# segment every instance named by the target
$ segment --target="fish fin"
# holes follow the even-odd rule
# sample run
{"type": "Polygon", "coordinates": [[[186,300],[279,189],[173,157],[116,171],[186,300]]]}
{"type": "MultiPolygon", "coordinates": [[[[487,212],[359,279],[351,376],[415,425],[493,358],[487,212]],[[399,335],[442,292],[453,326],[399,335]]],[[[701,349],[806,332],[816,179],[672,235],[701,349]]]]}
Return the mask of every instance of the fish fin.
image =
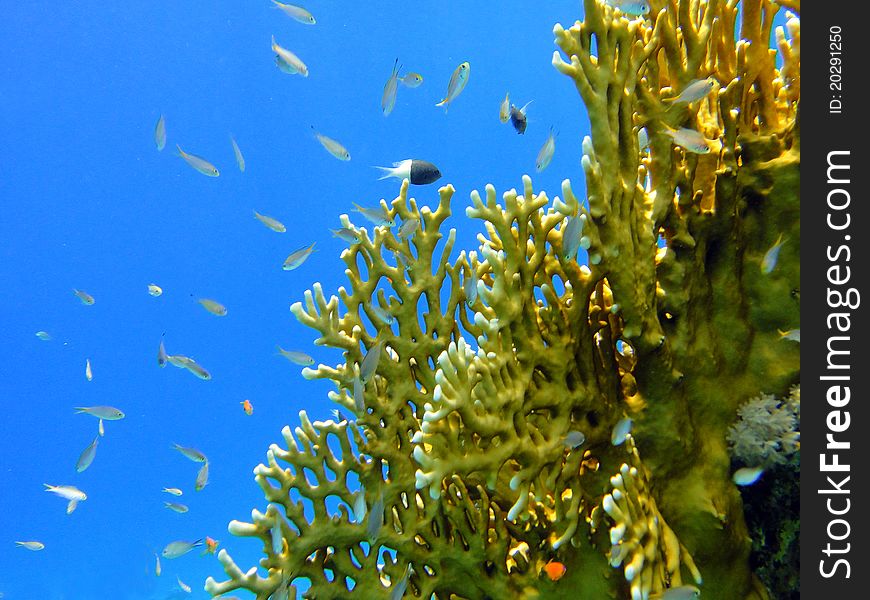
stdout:
{"type": "Polygon", "coordinates": [[[535,100],[531,100],[525,104],[519,111],[525,115],[526,114],[526,110],[534,101],[535,100]]]}
{"type": "Polygon", "coordinates": [[[185,157],[186,154],[185,153],[180,147],[177,143],[176,145],[177,151],[177,155],[181,157],[185,157]]]}
{"type": "MultiPolygon", "coordinates": [[[[373,168],[379,169],[384,173],[378,180],[388,179],[394,175],[394,168],[388,167],[374,166],[373,168]]],[[[394,166],[398,166],[395,164],[394,162],[394,166]]]]}

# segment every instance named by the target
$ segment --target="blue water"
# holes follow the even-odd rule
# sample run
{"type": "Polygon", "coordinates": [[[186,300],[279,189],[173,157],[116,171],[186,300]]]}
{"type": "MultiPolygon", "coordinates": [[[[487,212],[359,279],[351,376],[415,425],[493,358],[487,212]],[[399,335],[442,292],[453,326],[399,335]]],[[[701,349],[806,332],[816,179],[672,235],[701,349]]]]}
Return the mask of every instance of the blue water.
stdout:
{"type": "Polygon", "coordinates": [[[205,598],[205,576],[225,577],[216,557],[195,552],[163,563],[162,577],[154,576],[154,555],[170,541],[212,536],[247,570],[261,557],[259,544],[227,534],[226,523],[266,504],[251,472],[287,423],[294,427],[303,408],[314,419],[330,418],[329,382],[303,380],[298,367],[275,355],[275,345],[310,352],[318,362],[334,365],[342,360],[338,351],[312,346],[317,334],[296,322],[288,307],[318,280],[329,295],[346,282],[340,252],[346,245],[328,232],[355,203],[371,206],[398,194],[399,180],[378,181],[375,166],[413,157],[434,162],[445,176],[436,184],[412,189],[419,204],[437,205],[437,186],[452,182],[456,251],[473,248],[482,223],[464,218],[470,192],[492,182],[501,193],[531,173],[536,187],[561,196],[560,181],[569,177],[582,198],[581,139],[589,130],[584,110],[571,81],[552,68],[552,26],[579,18],[579,2],[417,2],[413,3],[307,2],[319,22],[310,27],[295,22],[265,2],[26,2],[5,4],[0,22],[0,326],[5,350],[0,366],[0,394],[4,408],[0,437],[0,587],[5,599],[167,598],[177,592],[177,576],[193,587],[192,598],[205,598]],[[96,434],[97,419],[73,412],[73,406],[119,406],[127,418],[107,424],[92,467],[79,475],[73,466],[96,434]],[[394,113],[385,119],[380,110],[381,91],[397,56],[406,71],[422,72],[425,83],[417,89],[400,87],[394,113]],[[203,382],[182,369],[157,367],[156,348],[164,331],[168,352],[193,356],[214,375],[203,382]],[[272,35],[308,63],[310,77],[289,76],[277,70],[269,44],[272,35]],[[533,100],[524,137],[498,121],[499,104],[507,91],[518,106],[533,100]],[[198,466],[169,448],[175,442],[200,448],[210,457],[211,479],[204,491],[192,491],[198,466]],[[433,105],[443,97],[452,71],[466,59],[471,65],[470,83],[446,113],[433,105]],[[89,496],[68,516],[64,500],[43,491],[43,483],[76,485],[89,496]],[[559,132],[553,163],[541,174],[534,174],[535,159],[551,125],[559,132]],[[175,144],[216,164],[220,178],[204,177],[175,155],[175,144]],[[336,161],[312,138],[310,126],[346,145],[352,161],[336,161]],[[316,241],[318,250],[300,269],[285,273],[280,267],[290,251],[316,241]],[[284,221],[289,232],[273,233],[252,217],[252,209],[284,221]],[[200,296],[217,299],[228,307],[227,317],[214,317],[194,301],[200,296]],[[164,113],[169,140],[163,152],[154,149],[153,128],[164,113]],[[233,133],[247,160],[247,172],[237,170],[229,139],[233,133]],[[190,512],[181,516],[162,507],[166,499],[188,503],[190,512]],[[40,540],[47,546],[39,553],[14,546],[14,540],[40,540]],[[94,295],[95,305],[85,307],[71,292],[76,287],[94,295]],[[149,297],[145,287],[153,281],[165,290],[160,298],[149,297]],[[164,486],[184,488],[179,500],[160,492],[164,486]],[[239,404],[250,398],[255,412],[247,417],[239,404]],[[93,364],[93,382],[84,378],[86,358],[93,364]],[[44,343],[33,334],[47,330],[54,339],[44,343]]]}

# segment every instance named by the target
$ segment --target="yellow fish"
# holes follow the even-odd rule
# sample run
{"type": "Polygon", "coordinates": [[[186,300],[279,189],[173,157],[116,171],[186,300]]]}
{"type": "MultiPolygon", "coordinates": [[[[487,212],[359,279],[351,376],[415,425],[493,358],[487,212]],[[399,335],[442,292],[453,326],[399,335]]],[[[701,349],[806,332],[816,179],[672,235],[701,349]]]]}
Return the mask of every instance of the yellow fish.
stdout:
{"type": "Polygon", "coordinates": [[[162,288],[157,285],[152,283],[148,285],[148,292],[151,296],[156,297],[160,296],[163,292],[162,288]]]}

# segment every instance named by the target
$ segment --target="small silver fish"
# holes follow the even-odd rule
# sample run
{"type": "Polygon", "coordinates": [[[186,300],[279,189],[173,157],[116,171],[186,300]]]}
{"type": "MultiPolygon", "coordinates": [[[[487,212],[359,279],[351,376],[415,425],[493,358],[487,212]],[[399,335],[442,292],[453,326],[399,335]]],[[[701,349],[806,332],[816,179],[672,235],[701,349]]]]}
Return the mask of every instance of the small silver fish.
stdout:
{"type": "Polygon", "coordinates": [[[626,439],[631,430],[632,424],[633,424],[632,419],[625,417],[616,423],[612,431],[611,440],[612,444],[615,446],[621,445],[626,439]]]}
{"type": "Polygon", "coordinates": [[[510,108],[511,106],[508,92],[506,95],[500,106],[499,115],[500,122],[507,123],[510,119],[510,108]]]}
{"type": "Polygon", "coordinates": [[[575,259],[580,247],[580,242],[585,222],[585,219],[579,214],[569,218],[562,232],[562,248],[563,258],[567,261],[575,259]]]}
{"type": "Polygon", "coordinates": [[[278,45],[273,34],[271,41],[271,49],[275,52],[279,68],[283,71],[292,74],[300,74],[304,77],[308,77],[309,74],[308,69],[304,62],[292,52],[278,45]]]}
{"type": "Polygon", "coordinates": [[[785,332],[779,330],[780,339],[785,340],[794,341],[800,343],[800,329],[793,329],[785,332]]]}
{"type": "Polygon", "coordinates": [[[280,55],[275,55],[275,63],[279,70],[283,72],[291,75],[295,75],[299,73],[296,69],[287,63],[280,55]]]}
{"type": "Polygon", "coordinates": [[[155,553],[156,562],[155,569],[155,575],[159,577],[162,573],[162,569],[159,555],[155,553]]]}
{"type": "Polygon", "coordinates": [[[166,144],[166,133],[165,120],[164,115],[161,114],[156,124],[154,132],[154,141],[158,151],[162,151],[166,144]]]}
{"type": "Polygon", "coordinates": [[[670,588],[663,593],[660,600],[694,600],[700,597],[700,591],[697,587],[689,585],[685,585],[674,588],[670,588]]]}
{"type": "Polygon", "coordinates": [[[64,485],[56,486],[48,484],[43,484],[45,487],[45,491],[53,493],[69,501],[83,501],[87,499],[87,495],[76,487],[64,485]]]}
{"type": "Polygon", "coordinates": [[[419,219],[415,217],[411,217],[404,221],[397,232],[397,238],[401,240],[410,239],[419,227],[420,223],[419,219]]]}
{"type": "Polygon", "coordinates": [[[418,73],[410,72],[403,76],[398,79],[401,83],[407,87],[412,88],[417,88],[422,84],[423,80],[423,76],[418,73]]]}
{"type": "Polygon", "coordinates": [[[286,232],[286,228],[284,224],[277,220],[271,217],[263,215],[259,213],[255,209],[254,214],[255,218],[257,219],[267,227],[272,230],[276,232],[282,233],[286,232]]]}
{"type": "Polygon", "coordinates": [[[273,524],[270,530],[271,536],[272,548],[273,554],[280,554],[283,550],[283,534],[281,526],[281,520],[279,516],[276,516],[273,524]]]}
{"type": "Polygon", "coordinates": [[[157,362],[160,367],[165,367],[168,360],[168,357],[165,350],[164,340],[162,336],[161,339],[158,350],[157,362]]]}
{"type": "Polygon", "coordinates": [[[361,242],[362,238],[361,233],[351,228],[342,228],[337,230],[333,229],[330,229],[334,236],[348,243],[352,244],[361,242]]]}
{"type": "Polygon", "coordinates": [[[40,340],[45,341],[51,341],[52,337],[48,332],[44,331],[39,331],[35,334],[40,340]]]}
{"type": "Polygon", "coordinates": [[[124,418],[125,414],[120,410],[114,407],[108,406],[94,406],[90,407],[74,407],[77,414],[88,414],[100,419],[109,420],[119,420],[124,418]]]}
{"type": "Polygon", "coordinates": [[[309,366],[314,364],[315,360],[309,355],[302,352],[285,350],[279,346],[277,346],[279,354],[295,364],[302,366],[309,366]]]}
{"type": "Polygon", "coordinates": [[[43,543],[38,541],[16,541],[15,544],[31,551],[42,551],[45,547],[43,543]]]}
{"type": "Polygon", "coordinates": [[[84,291],[76,289],[73,290],[74,295],[78,297],[83,304],[89,306],[95,304],[95,299],[91,295],[84,291]]]}
{"type": "Polygon", "coordinates": [[[407,589],[411,572],[412,572],[411,564],[409,562],[401,579],[396,584],[390,594],[390,600],[402,600],[407,589]]]}
{"type": "Polygon", "coordinates": [[[331,155],[340,160],[345,161],[351,160],[351,156],[345,147],[338,141],[323,135],[316,131],[312,125],[312,129],[317,140],[331,155]]]}
{"type": "Polygon", "coordinates": [[[179,503],[164,501],[165,508],[166,508],[175,512],[181,514],[187,513],[189,510],[189,506],[179,503]]]}
{"type": "Polygon", "coordinates": [[[95,457],[99,436],[97,436],[82,452],[76,464],[76,472],[82,472],[88,468],[92,463],[95,457]]]}
{"type": "Polygon", "coordinates": [[[104,424],[104,423],[103,419],[99,419],[98,424],[98,433],[101,437],[105,435],[104,424]]]}
{"type": "Polygon", "coordinates": [[[353,507],[352,505],[354,519],[357,524],[360,524],[365,518],[367,511],[364,488],[361,488],[354,496],[353,507]]]}
{"type": "Polygon", "coordinates": [[[151,283],[147,287],[149,295],[156,297],[162,295],[163,291],[161,287],[155,284],[151,283]]]}
{"type": "Polygon", "coordinates": [[[376,226],[380,226],[393,227],[395,223],[393,219],[385,214],[383,210],[380,207],[375,209],[363,207],[355,203],[353,203],[355,207],[355,212],[358,212],[371,222],[376,226]]]}
{"type": "Polygon", "coordinates": [[[246,165],[244,158],[238,145],[236,141],[233,136],[230,136],[231,142],[235,157],[238,167],[241,172],[245,172],[246,165]]]}
{"type": "Polygon", "coordinates": [[[194,548],[202,545],[202,540],[200,539],[194,542],[184,541],[175,541],[171,542],[165,546],[161,553],[164,558],[173,559],[184,555],[191,551],[194,548]]]}
{"type": "Polygon", "coordinates": [[[764,471],[764,469],[760,467],[745,467],[736,470],[732,476],[732,479],[735,484],[739,486],[746,486],[754,484],[760,478],[764,471]]]}
{"type": "Polygon", "coordinates": [[[392,325],[395,320],[395,318],[383,308],[378,305],[374,304],[370,302],[366,302],[364,305],[368,310],[374,314],[377,319],[387,324],[388,325],[392,325]]]}
{"type": "Polygon", "coordinates": [[[372,543],[376,541],[383,524],[385,504],[384,502],[383,493],[381,492],[368,513],[368,521],[366,531],[368,540],[372,543]]]}
{"type": "Polygon", "coordinates": [[[582,445],[585,441],[586,437],[584,433],[580,431],[569,431],[563,439],[563,444],[567,447],[575,449],[582,445]]]}
{"type": "Polygon", "coordinates": [[[366,384],[375,372],[379,361],[384,342],[382,341],[377,343],[371,348],[369,349],[360,366],[360,379],[363,384],[366,384]]]}
{"type": "Polygon", "coordinates": [[[189,357],[180,355],[173,355],[171,356],[167,356],[167,361],[177,367],[184,368],[202,380],[211,380],[211,374],[193,359],[189,357]]]}
{"type": "Polygon", "coordinates": [[[172,448],[178,451],[187,458],[195,462],[203,463],[207,462],[207,458],[202,452],[195,448],[191,447],[185,447],[178,444],[173,444],[172,448]]]}
{"type": "Polygon", "coordinates": [[[216,167],[206,160],[195,155],[184,152],[179,145],[176,145],[177,149],[177,154],[184,159],[186,163],[199,172],[210,177],[218,177],[220,173],[216,167]]]}
{"type": "Polygon", "coordinates": [[[179,496],[183,495],[183,491],[181,489],[175,488],[168,488],[164,487],[162,490],[163,492],[171,494],[175,496],[179,496]]]}
{"type": "Polygon", "coordinates": [[[674,144],[679,146],[690,152],[698,154],[705,154],[710,153],[711,149],[706,139],[701,133],[695,130],[682,127],[678,129],[667,128],[662,131],[672,139],[674,144]]]}
{"type": "Polygon", "coordinates": [[[93,377],[92,369],[91,364],[89,359],[86,359],[86,363],[85,374],[87,381],[92,381],[93,377]]]}
{"type": "Polygon", "coordinates": [[[761,270],[763,274],[770,274],[776,266],[781,248],[784,242],[783,238],[783,234],[780,234],[777,240],[774,244],[765,254],[761,263],[761,270]]]}
{"type": "Polygon", "coordinates": [[[414,159],[406,159],[402,161],[394,162],[392,168],[376,166],[385,174],[379,180],[385,179],[389,177],[394,177],[400,179],[408,179],[412,185],[424,185],[432,183],[440,179],[442,175],[439,169],[432,163],[427,161],[414,159]]]}
{"type": "Polygon", "coordinates": [[[470,73],[470,63],[466,61],[460,64],[454,71],[450,79],[446,96],[435,106],[445,106],[445,114],[449,108],[450,103],[455,100],[465,87],[468,81],[470,73]]]}
{"type": "Polygon", "coordinates": [[[291,253],[284,262],[282,268],[286,271],[293,270],[301,266],[314,250],[315,243],[310,244],[310,246],[298,249],[291,253]]]}
{"type": "Polygon", "coordinates": [[[398,58],[396,58],[392,72],[384,87],[381,102],[382,111],[384,116],[388,116],[392,111],[396,101],[398,86],[398,72],[400,67],[398,63],[398,58]]]}
{"type": "Polygon", "coordinates": [[[538,154],[536,161],[536,172],[542,172],[549,165],[553,157],[555,149],[555,135],[552,128],[551,128],[547,139],[538,154]]]}
{"type": "Polygon", "coordinates": [[[208,484],[209,474],[209,462],[206,460],[202,465],[199,470],[197,474],[194,487],[195,491],[200,491],[208,484]]]}
{"type": "Polygon", "coordinates": [[[469,307],[473,305],[477,299],[478,295],[478,281],[476,269],[472,268],[467,272],[463,286],[464,293],[466,298],[466,302],[469,307]]]}
{"type": "Polygon", "coordinates": [[[663,102],[670,102],[674,104],[683,103],[691,103],[701,99],[708,95],[715,86],[716,80],[712,76],[705,79],[695,79],[688,83],[678,96],[671,98],[664,99],[663,102]]]}
{"type": "Polygon", "coordinates": [[[642,16],[647,15],[651,9],[650,3],[645,0],[605,0],[606,3],[615,8],[628,15],[635,16],[642,16]]]}
{"type": "Polygon", "coordinates": [[[638,131],[637,135],[639,147],[641,151],[649,147],[649,143],[650,143],[648,131],[645,127],[641,127],[638,131]]]}
{"type": "Polygon", "coordinates": [[[223,305],[215,300],[205,298],[201,298],[197,301],[210,313],[217,316],[226,316],[227,312],[227,308],[223,305]]]}
{"type": "Polygon", "coordinates": [[[312,25],[316,23],[314,16],[308,11],[302,7],[283,3],[273,0],[272,1],[275,7],[279,9],[297,22],[308,25],[312,25]]]}
{"type": "Polygon", "coordinates": [[[191,593],[192,589],[190,586],[181,580],[179,575],[177,575],[177,581],[180,589],[183,591],[187,593],[191,593]]]}

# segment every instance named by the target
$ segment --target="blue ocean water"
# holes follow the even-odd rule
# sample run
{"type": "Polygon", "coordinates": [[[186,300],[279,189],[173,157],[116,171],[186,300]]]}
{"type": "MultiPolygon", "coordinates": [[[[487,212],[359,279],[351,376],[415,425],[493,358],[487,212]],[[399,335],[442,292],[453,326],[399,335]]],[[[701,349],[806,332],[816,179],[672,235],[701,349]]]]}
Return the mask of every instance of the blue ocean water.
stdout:
{"type": "Polygon", "coordinates": [[[294,427],[303,408],[314,419],[330,418],[329,383],[302,379],[300,368],[276,355],[275,346],[306,351],[327,365],[341,362],[338,351],[312,346],[317,333],[299,324],[288,310],[318,280],[328,295],[347,283],[340,254],[346,244],[330,235],[342,212],[371,229],[351,208],[396,197],[399,180],[378,181],[375,166],[413,157],[434,162],[445,176],[435,185],[411,188],[419,204],[436,206],[438,186],[452,182],[456,189],[448,226],[458,229],[455,250],[474,249],[481,223],[464,217],[471,190],[493,183],[500,193],[522,185],[521,174],[531,174],[536,188],[561,196],[561,180],[571,178],[576,195],[583,197],[580,142],[589,129],[584,109],[571,81],[551,67],[554,23],[569,25],[581,16],[579,1],[477,3],[452,1],[378,4],[365,2],[306,2],[318,24],[306,27],[262,1],[144,2],[6,3],[0,19],[0,282],[0,331],[7,352],[0,365],[0,392],[5,408],[0,434],[0,586],[4,599],[167,598],[179,593],[176,577],[193,587],[192,598],[208,598],[202,588],[205,577],[226,578],[215,556],[195,553],[162,562],[163,575],[155,576],[155,554],[171,541],[215,537],[244,569],[257,564],[261,554],[257,543],[228,535],[226,524],[266,505],[251,472],[287,423],[294,427]],[[93,464],[81,474],[74,471],[78,456],[97,434],[97,419],[74,413],[73,406],[116,405],[127,417],[107,424],[93,464]],[[400,86],[395,109],[386,119],[379,108],[382,91],[397,56],[404,69],[425,77],[417,90],[400,86]],[[214,377],[205,382],[178,368],[157,368],[157,347],[164,332],[167,351],[195,357],[214,377]],[[506,91],[517,106],[530,101],[528,130],[522,137],[497,118],[506,91]],[[210,482],[200,493],[192,489],[198,466],[171,449],[173,443],[198,447],[210,457],[210,482]],[[310,77],[290,76],[275,68],[270,36],[308,63],[310,77]],[[471,64],[469,83],[447,112],[433,105],[444,96],[451,73],[464,60],[471,64]],[[77,486],[89,497],[67,516],[65,500],[43,491],[43,483],[77,486]],[[175,144],[216,164],[219,178],[204,177],[175,155],[175,144]],[[311,135],[311,126],[346,145],[353,159],[343,163],[330,156],[311,135]],[[535,159],[552,125],[558,133],[555,157],[544,173],[535,174],[535,159]],[[318,250],[296,271],[280,269],[290,251],[314,242],[318,250]],[[289,231],[275,234],[253,218],[253,209],[285,222],[289,231]],[[209,314],[195,300],[214,297],[229,308],[225,318],[209,314]],[[158,153],[152,134],[160,114],[165,115],[168,144],[158,153]],[[236,167],[229,135],[235,136],[248,164],[244,174],[236,167]],[[46,549],[34,553],[14,545],[15,540],[40,540],[46,549]],[[167,499],[190,505],[187,515],[164,509],[167,499]],[[82,288],[96,299],[85,307],[71,291],[82,288]],[[185,490],[178,500],[160,491],[164,485],[185,490]],[[149,282],[164,288],[160,298],[146,293],[149,282]],[[248,417],[239,404],[247,398],[255,409],[248,417]],[[85,379],[85,359],[92,363],[93,381],[85,379]],[[34,336],[41,329],[51,334],[51,342],[34,336]]]}

